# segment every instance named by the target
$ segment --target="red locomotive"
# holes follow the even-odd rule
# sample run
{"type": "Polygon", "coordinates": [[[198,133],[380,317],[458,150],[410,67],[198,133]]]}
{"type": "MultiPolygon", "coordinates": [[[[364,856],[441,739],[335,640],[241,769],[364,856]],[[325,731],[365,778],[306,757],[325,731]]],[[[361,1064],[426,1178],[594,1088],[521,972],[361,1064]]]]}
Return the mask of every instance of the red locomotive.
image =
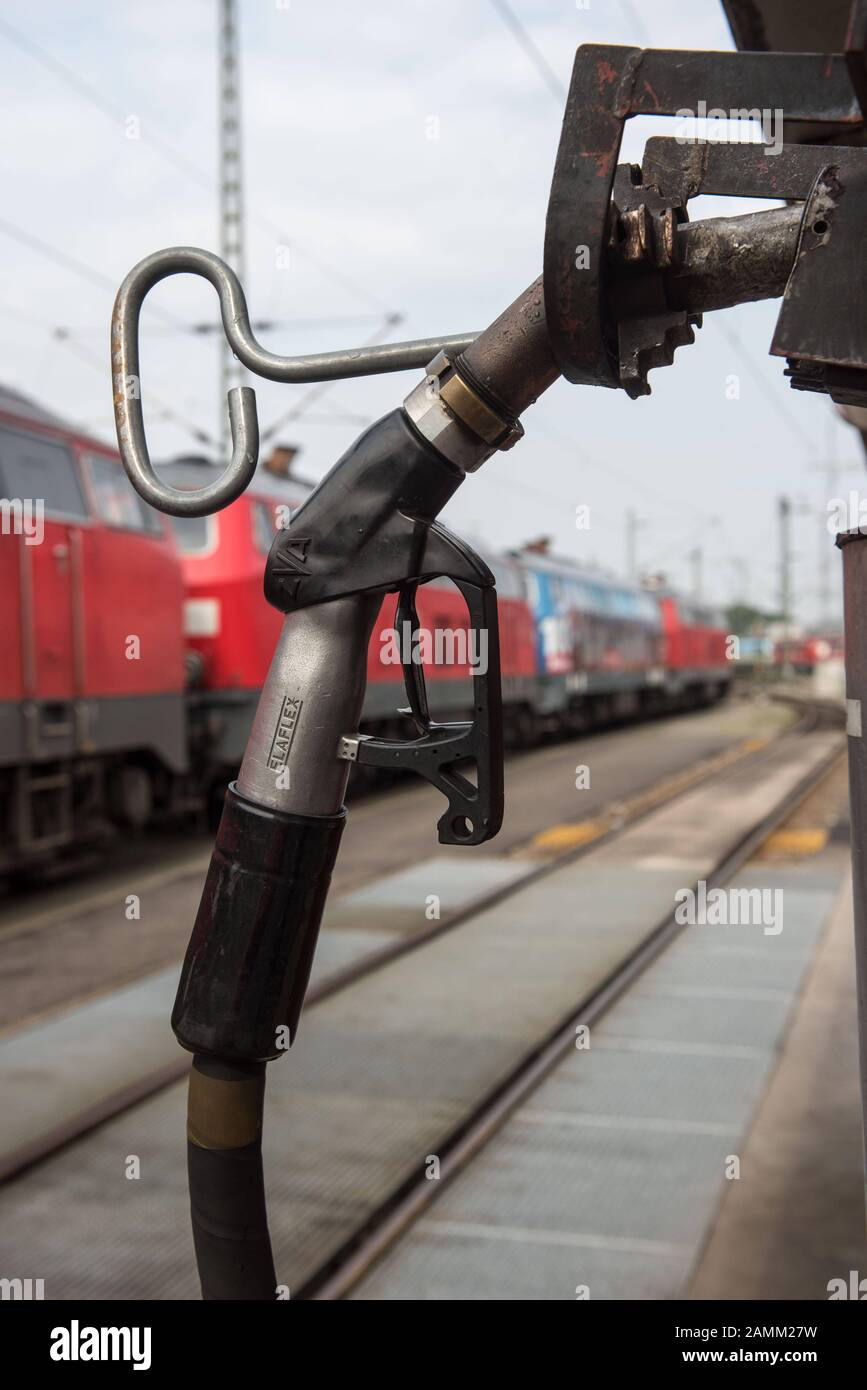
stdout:
{"type": "MultiPolygon", "coordinates": [[[[0,391],[0,573],[8,599],[3,609],[7,659],[0,674],[0,778],[5,792],[2,871],[32,867],[69,847],[221,794],[239,762],[282,619],[262,597],[263,564],[277,526],[305,500],[311,486],[262,466],[244,496],[210,518],[169,519],[151,510],[132,490],[114,451],[72,430],[22,397],[0,391]]],[[[527,744],[546,732],[577,731],[612,720],[707,703],[723,695],[731,678],[723,631],[714,615],[669,593],[649,592],[530,548],[517,554],[484,556],[497,577],[505,722],[510,743],[527,744]]],[[[463,599],[450,581],[426,584],[418,593],[419,643],[434,717],[464,718],[471,712],[471,662],[479,660],[463,599]]],[[[395,632],[395,596],[387,597],[370,645],[364,730],[404,738],[402,646],[411,634],[395,632]]],[[[175,487],[199,487],[213,469],[206,460],[187,458],[160,470],[175,487]]]]}
{"type": "Polygon", "coordinates": [[[112,825],[142,824],[178,798],[188,765],[184,646],[178,618],[183,600],[181,562],[166,519],[145,505],[128,485],[116,452],[79,434],[14,392],[1,390],[0,397],[0,575],[4,596],[0,626],[4,656],[0,674],[0,778],[4,819],[0,866],[5,871],[38,862],[77,840],[90,839],[112,825]]]}
{"type": "Polygon", "coordinates": [[[785,641],[777,641],[773,647],[773,664],[777,667],[789,667],[797,674],[812,674],[818,665],[833,659],[842,660],[843,653],[842,641],[838,633],[829,636],[803,635],[794,636],[785,641]]]}

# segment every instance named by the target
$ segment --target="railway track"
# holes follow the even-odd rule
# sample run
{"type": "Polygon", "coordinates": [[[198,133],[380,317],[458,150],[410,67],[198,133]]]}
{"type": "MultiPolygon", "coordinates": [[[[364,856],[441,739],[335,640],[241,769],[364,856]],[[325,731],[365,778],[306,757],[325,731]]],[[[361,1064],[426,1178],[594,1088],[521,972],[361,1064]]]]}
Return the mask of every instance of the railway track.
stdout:
{"type": "MultiPolygon", "coordinates": [[[[310,985],[304,1007],[306,1011],[397,960],[420,949],[461,925],[469,918],[504,901],[516,888],[534,884],[621,836],[626,829],[693,788],[737,766],[747,765],[759,772],[781,738],[798,738],[823,726],[836,727],[842,717],[834,707],[802,706],[798,722],[774,738],[750,739],[698,761],[694,766],[663,778],[636,793],[601,806],[592,817],[559,828],[560,834],[552,838],[543,833],[517,845],[512,853],[524,861],[524,872],[507,882],[471,899],[465,906],[408,934],[399,935],[310,985]]],[[[59,1123],[35,1145],[26,1145],[17,1153],[0,1155],[0,1182],[187,1074],[190,1057],[178,1048],[176,1055],[70,1119],[59,1123]]],[[[197,880],[207,866],[210,850],[189,865],[175,865],[167,874],[197,880]]],[[[99,888],[76,912],[84,917],[97,905],[117,897],[117,889],[99,888]]],[[[43,932],[55,918],[50,911],[21,926],[22,931],[43,932]]],[[[21,1020],[0,1033],[0,1039],[41,1021],[39,1015],[21,1020]]],[[[156,873],[153,881],[160,882],[167,875],[156,873]]]]}
{"type": "MultiPolygon", "coordinates": [[[[580,829],[581,841],[568,848],[558,848],[523,876],[476,899],[468,906],[419,931],[365,957],[335,974],[318,986],[313,986],[307,996],[307,1007],[336,993],[400,957],[422,948],[429,942],[456,928],[470,917],[501,902],[519,887],[529,886],[617,838],[627,829],[690,790],[736,766],[747,763],[758,770],[772,756],[775,740],[748,741],[745,745],[704,760],[687,773],[663,779],[659,784],[626,800],[619,800],[606,807],[589,822],[575,822],[580,829]]],[[[804,707],[798,724],[778,737],[800,737],[824,727],[841,728],[845,720],[838,708],[829,704],[804,707]]],[[[538,843],[540,853],[544,853],[544,841],[535,840],[523,848],[531,853],[538,843]]]]}
{"type": "MultiPolygon", "coordinates": [[[[454,1124],[444,1126],[434,1148],[441,1160],[441,1182],[426,1182],[423,1170],[405,1171],[378,1194],[365,1218],[293,1285],[293,1297],[327,1299],[342,1297],[387,1248],[483,1147],[525,1095],[537,1086],[573,1043],[576,1021],[589,1023],[600,1017],[672,940],[676,927],[670,913],[649,929],[605,974],[582,993],[517,1055],[493,1086],[479,1091],[454,1124]]],[[[840,713],[808,705],[795,728],[757,746],[741,746],[713,758],[597,815],[581,843],[552,854],[543,844],[522,877],[425,929],[354,962],[318,986],[308,1000],[313,1013],[327,1001],[352,996],[354,988],[395,967],[407,967],[463,924],[505,902],[516,891],[531,888],[604,847],[611,847],[655,812],[673,806],[686,794],[737,775],[747,783],[810,735],[841,724],[840,713]]],[[[97,1113],[80,1117],[80,1123],[57,1132],[39,1154],[24,1155],[28,1165],[48,1166],[73,1139],[86,1143],[86,1130],[122,1118],[133,1105],[150,1095],[149,1106],[160,1102],[160,1093],[187,1072],[188,1058],[181,1053],[174,1068],[162,1068],[97,1113]]],[[[729,847],[707,882],[723,883],[821,778],[843,751],[837,743],[750,831],[729,847]]]]}
{"type": "MultiPolygon", "coordinates": [[[[413,1223],[427,1211],[502,1127],[514,1110],[527,1099],[575,1046],[576,1028],[596,1025],[684,928],[672,913],[665,916],[607,978],[577,1002],[574,1008],[533,1048],[520,1058],[496,1089],[484,1097],[438,1147],[439,1181],[430,1181],[423,1166],[390,1193],[359,1231],[297,1290],[295,1298],[331,1301],[345,1297],[413,1223]]],[[[842,757],[841,749],[809,775],[727,854],[706,881],[708,892],[727,883],[842,757]]],[[[813,731],[824,724],[840,727],[839,711],[829,704],[806,709],[793,736],[813,731]]],[[[763,754],[755,754],[754,765],[760,765],[763,754]]]]}
{"type": "MultiPolygon", "coordinates": [[[[211,836],[190,843],[149,845],[141,858],[110,859],[98,877],[32,892],[0,906],[0,995],[0,1035],[62,1008],[73,1008],[179,961],[185,949],[212,847],[211,836]],[[139,896],[143,911],[140,926],[131,927],[122,910],[129,893],[139,896]],[[46,970],[43,932],[51,932],[50,968],[46,970]]],[[[513,755],[506,764],[507,808],[503,827],[496,840],[466,855],[467,868],[480,864],[483,879],[493,861],[520,854],[542,824],[566,823],[568,844],[547,845],[546,853],[570,847],[577,832],[572,824],[579,804],[584,815],[578,833],[595,834],[611,808],[690,769],[748,735],[772,736],[780,728],[780,711],[737,701],[717,709],[623,729],[513,755]],[[594,785],[576,794],[570,767],[592,763],[594,785]]],[[[330,889],[332,903],[393,873],[395,869],[442,853],[432,843],[437,794],[413,778],[403,785],[352,809],[330,889]]]]}

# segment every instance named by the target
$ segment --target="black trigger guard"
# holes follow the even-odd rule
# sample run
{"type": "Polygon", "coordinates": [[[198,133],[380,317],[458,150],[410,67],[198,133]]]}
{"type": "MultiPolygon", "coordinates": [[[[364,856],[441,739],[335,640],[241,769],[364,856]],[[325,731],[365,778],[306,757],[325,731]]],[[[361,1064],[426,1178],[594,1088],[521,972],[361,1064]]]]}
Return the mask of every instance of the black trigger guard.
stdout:
{"type": "MultiPolygon", "coordinates": [[[[448,807],[437,823],[439,843],[453,845],[477,845],[495,836],[501,827],[504,807],[502,740],[502,705],[497,598],[491,571],[461,542],[463,561],[470,555],[477,561],[480,583],[450,574],[425,576],[451,578],[467,603],[471,628],[488,633],[486,670],[473,673],[474,719],[468,722],[438,723],[429,718],[423,669],[419,663],[404,664],[404,677],[411,714],[420,732],[416,740],[400,741],[360,736],[356,761],[371,766],[409,769],[420,774],[447,797],[448,807]],[[476,786],[459,771],[461,762],[474,761],[477,772],[476,786]]],[[[411,612],[417,625],[414,600],[417,581],[401,587],[397,614],[411,612]]]]}

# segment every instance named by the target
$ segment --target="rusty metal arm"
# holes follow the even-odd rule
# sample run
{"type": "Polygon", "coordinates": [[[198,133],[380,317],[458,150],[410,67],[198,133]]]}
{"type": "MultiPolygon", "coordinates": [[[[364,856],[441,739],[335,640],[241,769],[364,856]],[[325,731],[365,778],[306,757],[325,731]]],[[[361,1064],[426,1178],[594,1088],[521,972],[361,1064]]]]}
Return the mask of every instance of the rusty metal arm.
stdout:
{"type": "Polygon", "coordinates": [[[671,307],[700,313],[731,307],[737,304],[782,296],[795,259],[803,213],[802,204],[755,213],[684,224],[677,228],[677,265],[665,277],[666,295],[671,307]]]}
{"type": "MultiPolygon", "coordinates": [[[[673,266],[661,275],[669,306],[696,314],[783,295],[797,253],[803,210],[801,204],[759,212],[681,224],[677,229],[673,266]]],[[[514,415],[519,415],[561,375],[548,340],[541,276],[462,354],[460,360],[514,415]]],[[[609,272],[608,295],[618,311],[640,314],[645,304],[645,285],[657,272],[640,273],[620,262],[615,252],[609,272]]]]}

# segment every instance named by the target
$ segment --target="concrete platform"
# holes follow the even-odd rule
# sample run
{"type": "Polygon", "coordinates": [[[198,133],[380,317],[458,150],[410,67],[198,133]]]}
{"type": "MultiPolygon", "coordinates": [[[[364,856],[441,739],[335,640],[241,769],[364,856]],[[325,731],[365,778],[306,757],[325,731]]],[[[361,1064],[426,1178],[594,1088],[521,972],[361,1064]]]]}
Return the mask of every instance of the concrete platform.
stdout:
{"type": "Polygon", "coordinates": [[[759,1108],[743,1151],[742,1181],[728,1185],[712,1234],[689,1286],[687,1295],[695,1299],[825,1299],[831,1279],[849,1280],[850,1270],[867,1279],[867,1240],[864,1233],[865,1202],[857,1043],[857,1029],[851,889],[848,880],[838,899],[799,1004],[787,1044],[759,1108]]]}
{"type": "Polygon", "coordinates": [[[775,1062],[803,978],[847,863],[839,852],[820,869],[755,867],[738,875],[730,889],[775,888],[783,893],[783,931],[767,936],[761,926],[689,926],[592,1031],[590,1050],[574,1052],[514,1115],[471,1167],[449,1184],[429,1212],[353,1293],[358,1300],[485,1300],[670,1299],[682,1296],[734,1165],[741,1164],[740,1186],[748,1171],[744,1142],[750,1119],[775,1062]]]}
{"type": "MultiPolygon", "coordinates": [[[[120,1103],[136,1100],[186,1072],[188,1059],[178,1046],[169,1024],[181,964],[175,964],[87,1003],[0,1038],[0,1092],[3,1098],[3,1124],[0,1136],[0,1179],[114,1112],[120,1103]]],[[[436,894],[443,915],[469,908],[493,890],[506,887],[533,871],[528,862],[490,859],[476,865],[456,856],[428,861],[383,879],[379,884],[344,896],[328,904],[313,968],[312,983],[317,985],[394,940],[395,936],[427,926],[426,907],[430,894],[436,894]]]]}
{"type": "MultiPolygon", "coordinates": [[[[185,834],[156,836],[114,844],[96,875],[46,884],[0,901],[0,1032],[29,1024],[60,1008],[70,1009],[179,961],[185,951],[212,848],[212,835],[190,838],[185,834]],[[141,918],[131,923],[124,913],[129,893],[139,897],[141,918]]],[[[561,822],[592,819],[614,803],[629,799],[745,743],[774,737],[798,718],[794,710],[764,701],[732,699],[714,708],[547,745],[511,755],[505,760],[506,808],[502,830],[492,842],[460,853],[475,865],[516,853],[539,829],[561,822]],[[575,790],[575,764],[589,766],[592,786],[575,790]]],[[[435,824],[442,811],[442,795],[410,774],[385,791],[353,801],[333,878],[332,899],[369,886],[398,870],[440,857],[453,860],[456,850],[437,846],[435,824]]]]}
{"type": "MultiPolygon", "coordinates": [[[[708,875],[727,851],[840,742],[836,735],[818,734],[769,749],[759,778],[755,767],[742,767],[662,809],[587,857],[523,888],[449,932],[309,1010],[291,1056],[271,1069],[265,1143],[276,1256],[282,1279],[295,1288],[423,1158],[512,1065],[613,968],[671,908],[676,889],[708,875]]],[[[46,1297],[180,1298],[197,1296],[188,1225],[184,1156],[184,1086],[179,1084],[116,1118],[7,1186],[0,1196],[0,1267],[46,1279],[46,1297]],[[124,1164],[130,1153],[141,1158],[141,1180],[127,1181],[124,1164]]],[[[661,1038],[668,1059],[666,1033],[643,1039],[625,1016],[618,1053],[653,1052],[661,1038]]],[[[768,1041],[759,1028],[757,1042],[714,1042],[711,1051],[730,1047],[740,1069],[754,1062],[768,1041]]],[[[762,995],[737,1001],[738,1014],[785,1009],[785,998],[766,998],[771,985],[752,984],[762,995]]],[[[673,995],[664,1006],[708,1014],[707,999],[673,995]]],[[[732,1010],[729,995],[717,1005],[732,1010]]]]}
{"type": "MultiPolygon", "coordinates": [[[[0,1037],[0,1092],[3,1096],[4,1122],[0,1143],[0,1180],[114,1112],[120,1104],[139,1099],[186,1070],[186,1059],[177,1046],[169,1022],[180,963],[174,963],[118,990],[0,1037]]],[[[432,920],[465,911],[530,876],[538,867],[532,857],[478,857],[443,852],[328,902],[312,977],[315,986],[402,936],[423,930],[432,920]]],[[[626,919],[644,910],[646,881],[639,876],[630,892],[624,881],[626,919]]],[[[726,813],[724,799],[718,814],[733,816],[732,825],[750,824],[751,802],[743,801],[726,813]]],[[[641,825],[629,833],[639,859],[644,852],[641,825]]],[[[834,735],[816,735],[815,750],[831,747],[834,735]]],[[[759,778],[756,805],[774,787],[759,778]]],[[[739,757],[737,745],[721,754],[722,759],[739,757]]],[[[653,844],[655,817],[646,822],[653,844]]],[[[730,827],[722,820],[719,833],[725,837],[730,827]]],[[[592,866],[587,891],[595,891],[592,866]]],[[[689,862],[678,870],[689,880],[689,862]]],[[[604,870],[599,889],[604,892],[608,881],[604,870]]],[[[792,754],[784,755],[784,768],[791,764],[792,754]]],[[[695,777],[696,769],[679,776],[695,777]]]]}

